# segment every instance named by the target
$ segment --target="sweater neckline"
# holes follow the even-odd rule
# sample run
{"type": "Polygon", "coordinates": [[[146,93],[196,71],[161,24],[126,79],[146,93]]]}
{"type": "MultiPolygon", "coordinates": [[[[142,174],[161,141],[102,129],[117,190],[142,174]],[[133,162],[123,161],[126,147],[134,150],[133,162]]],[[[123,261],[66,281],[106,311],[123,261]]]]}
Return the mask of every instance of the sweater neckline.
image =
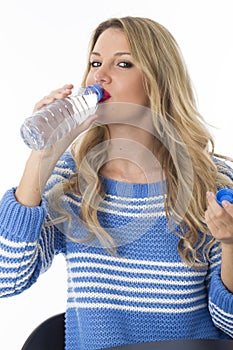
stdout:
{"type": "Polygon", "coordinates": [[[166,180],[157,182],[149,183],[134,183],[121,181],[108,178],[102,175],[98,175],[101,181],[104,188],[106,194],[119,197],[140,198],[160,196],[166,193],[166,180]]]}

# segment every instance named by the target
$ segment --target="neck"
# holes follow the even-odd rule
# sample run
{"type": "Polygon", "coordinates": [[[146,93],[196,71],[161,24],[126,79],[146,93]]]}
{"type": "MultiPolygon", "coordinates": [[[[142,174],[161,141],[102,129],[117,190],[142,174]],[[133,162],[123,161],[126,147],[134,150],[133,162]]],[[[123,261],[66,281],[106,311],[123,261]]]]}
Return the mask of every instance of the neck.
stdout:
{"type": "Polygon", "coordinates": [[[130,125],[113,124],[115,125],[109,125],[110,136],[111,150],[115,149],[114,148],[123,150],[124,148],[127,152],[134,151],[135,154],[135,146],[137,149],[137,153],[138,159],[140,156],[142,152],[142,156],[144,157],[144,153],[142,150],[144,147],[154,153],[156,153],[155,144],[156,140],[153,134],[147,131],[137,127],[130,125]]]}
{"type": "Polygon", "coordinates": [[[136,183],[144,183],[161,181],[162,170],[156,155],[156,140],[154,136],[143,130],[131,126],[119,125],[110,126],[110,135],[111,137],[108,149],[108,159],[106,164],[101,169],[100,173],[105,176],[116,180],[133,182],[136,183]]]}

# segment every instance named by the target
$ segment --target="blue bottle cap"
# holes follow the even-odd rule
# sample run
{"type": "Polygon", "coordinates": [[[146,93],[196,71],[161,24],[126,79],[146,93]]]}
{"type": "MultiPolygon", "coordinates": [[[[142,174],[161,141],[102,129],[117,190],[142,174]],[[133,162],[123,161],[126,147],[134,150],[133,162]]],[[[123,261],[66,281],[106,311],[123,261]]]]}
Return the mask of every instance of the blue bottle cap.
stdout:
{"type": "Polygon", "coordinates": [[[103,95],[103,89],[97,84],[92,84],[94,85],[87,86],[86,89],[88,92],[88,89],[93,90],[97,95],[98,102],[102,99],[103,95]]]}
{"type": "Polygon", "coordinates": [[[229,202],[233,204],[233,189],[229,189],[225,188],[227,189],[222,189],[217,192],[216,195],[216,199],[218,203],[218,204],[222,206],[222,202],[223,200],[227,200],[229,202]]]}

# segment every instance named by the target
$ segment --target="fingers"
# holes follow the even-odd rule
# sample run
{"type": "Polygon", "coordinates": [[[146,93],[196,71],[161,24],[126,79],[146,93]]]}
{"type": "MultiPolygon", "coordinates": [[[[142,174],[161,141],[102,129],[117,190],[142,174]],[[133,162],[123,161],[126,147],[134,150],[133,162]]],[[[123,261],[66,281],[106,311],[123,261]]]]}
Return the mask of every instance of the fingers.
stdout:
{"type": "Polygon", "coordinates": [[[73,85],[71,84],[67,84],[65,85],[61,88],[55,90],[50,93],[50,96],[54,97],[56,99],[64,98],[71,94],[72,93],[73,85]]]}
{"type": "Polygon", "coordinates": [[[33,112],[35,112],[39,110],[43,107],[52,103],[56,100],[61,99],[63,99],[70,95],[72,93],[73,85],[71,84],[66,84],[61,88],[51,91],[51,93],[50,94],[46,96],[37,103],[36,104],[34,108],[33,112]]]}
{"type": "Polygon", "coordinates": [[[220,223],[225,224],[227,219],[224,209],[217,203],[214,193],[210,192],[207,192],[208,208],[209,215],[211,219],[217,221],[220,225],[220,223]]]}
{"type": "Polygon", "coordinates": [[[207,195],[208,203],[208,207],[205,213],[205,220],[208,227],[213,235],[216,239],[225,243],[232,243],[233,239],[233,205],[226,201],[223,201],[223,208],[218,204],[215,198],[215,196],[212,192],[208,192],[207,195]]]}

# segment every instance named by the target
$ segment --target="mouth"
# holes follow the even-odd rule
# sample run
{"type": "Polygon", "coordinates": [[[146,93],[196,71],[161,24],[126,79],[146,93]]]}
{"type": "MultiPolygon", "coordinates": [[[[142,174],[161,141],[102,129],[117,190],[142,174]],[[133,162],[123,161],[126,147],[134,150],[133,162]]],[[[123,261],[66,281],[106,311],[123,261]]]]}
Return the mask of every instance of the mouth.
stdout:
{"type": "Polygon", "coordinates": [[[111,97],[111,96],[107,90],[103,89],[103,96],[101,100],[99,101],[100,103],[105,101],[111,97]]]}

